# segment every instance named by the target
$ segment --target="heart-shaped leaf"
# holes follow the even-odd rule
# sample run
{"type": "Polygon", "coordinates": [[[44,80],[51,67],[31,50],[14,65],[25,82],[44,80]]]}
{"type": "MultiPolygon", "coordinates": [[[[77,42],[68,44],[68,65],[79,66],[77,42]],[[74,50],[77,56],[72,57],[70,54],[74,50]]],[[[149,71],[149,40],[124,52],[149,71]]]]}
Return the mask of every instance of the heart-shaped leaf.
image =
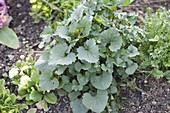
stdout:
{"type": "Polygon", "coordinates": [[[78,99],[75,100],[70,103],[71,108],[73,109],[73,113],[87,113],[88,109],[82,104],[82,100],[78,99]]]}
{"type": "Polygon", "coordinates": [[[137,63],[132,63],[125,71],[128,75],[133,74],[136,70],[138,67],[137,63]]]}
{"type": "Polygon", "coordinates": [[[48,62],[50,54],[46,51],[39,57],[39,58],[34,65],[35,65],[35,67],[42,71],[47,70],[52,70],[53,71],[54,70],[56,66],[52,65],[49,65],[48,62]]]}
{"type": "Polygon", "coordinates": [[[42,91],[52,90],[56,89],[59,85],[59,82],[57,78],[51,78],[52,72],[46,71],[44,71],[40,76],[40,83],[39,84],[42,91]]]}
{"type": "Polygon", "coordinates": [[[56,64],[63,65],[68,65],[73,63],[76,59],[76,55],[73,53],[68,53],[66,56],[67,48],[68,50],[68,46],[65,42],[64,44],[59,44],[52,48],[51,52],[49,53],[51,53],[49,61],[50,66],[51,65],[58,65],[56,64]]]}
{"type": "Polygon", "coordinates": [[[91,76],[90,81],[94,87],[101,90],[105,90],[106,89],[111,85],[112,81],[112,74],[110,74],[107,72],[103,72],[103,74],[98,76],[94,75],[91,76]]]}
{"type": "Polygon", "coordinates": [[[83,100],[82,100],[84,105],[89,109],[91,109],[93,111],[98,113],[102,112],[105,108],[107,104],[108,99],[108,95],[107,91],[103,90],[105,91],[97,90],[97,95],[95,96],[91,96],[91,94],[87,93],[86,92],[83,96],[83,100]]]}
{"type": "Polygon", "coordinates": [[[99,58],[99,50],[97,45],[96,44],[95,40],[94,39],[90,39],[86,41],[84,45],[84,47],[79,47],[77,50],[78,54],[78,58],[81,60],[84,60],[91,63],[95,63],[98,62],[99,58]]]}

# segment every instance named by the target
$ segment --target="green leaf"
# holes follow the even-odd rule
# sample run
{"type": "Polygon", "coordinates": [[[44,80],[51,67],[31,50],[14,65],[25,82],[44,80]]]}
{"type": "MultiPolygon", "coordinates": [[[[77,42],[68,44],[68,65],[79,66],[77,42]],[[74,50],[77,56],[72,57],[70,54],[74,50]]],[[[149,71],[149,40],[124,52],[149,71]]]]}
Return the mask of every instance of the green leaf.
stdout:
{"type": "Polygon", "coordinates": [[[125,71],[128,75],[134,74],[134,73],[138,67],[137,63],[133,63],[130,65],[129,66],[125,71]]]}
{"type": "Polygon", "coordinates": [[[35,102],[37,102],[41,100],[42,98],[42,94],[34,89],[33,89],[30,94],[29,97],[29,98],[35,102]]]}
{"type": "Polygon", "coordinates": [[[80,47],[77,49],[78,55],[77,55],[80,60],[84,60],[91,63],[97,63],[99,59],[99,50],[97,45],[96,44],[95,40],[94,39],[90,39],[86,41],[84,45],[84,47],[80,47]]]}
{"type": "Polygon", "coordinates": [[[103,74],[98,76],[94,75],[91,75],[90,81],[94,87],[101,90],[105,90],[106,89],[111,85],[112,81],[112,74],[110,74],[107,72],[103,72],[103,74]]]}
{"type": "Polygon", "coordinates": [[[134,46],[131,44],[128,48],[128,49],[130,52],[131,53],[127,56],[131,57],[134,57],[138,55],[139,55],[138,49],[134,46]]]}
{"type": "Polygon", "coordinates": [[[14,31],[7,26],[5,25],[4,24],[3,28],[0,29],[0,43],[5,45],[11,48],[16,49],[19,47],[19,41],[14,31]]]}
{"type": "Polygon", "coordinates": [[[113,52],[115,52],[121,48],[122,44],[123,43],[122,38],[114,38],[116,39],[112,42],[111,43],[109,47],[109,49],[113,52]]]}
{"type": "Polygon", "coordinates": [[[119,113],[117,112],[119,108],[117,104],[113,101],[111,103],[112,112],[115,113],[119,113]]]}
{"type": "Polygon", "coordinates": [[[122,45],[122,40],[119,33],[117,29],[113,28],[109,28],[111,29],[108,29],[102,32],[99,37],[102,43],[113,43],[113,45],[116,44],[117,45],[116,47],[119,48],[121,47],[119,47],[120,46],[122,45]],[[117,44],[116,43],[117,41],[119,44],[120,45],[118,46],[117,44]]]}
{"type": "Polygon", "coordinates": [[[76,100],[79,95],[80,95],[82,94],[78,91],[74,92],[72,92],[68,94],[68,96],[70,100],[71,101],[72,101],[76,100]]]}
{"type": "Polygon", "coordinates": [[[84,105],[89,109],[90,109],[95,112],[99,113],[103,111],[105,108],[107,104],[108,100],[108,96],[107,91],[103,90],[105,91],[97,90],[97,95],[93,96],[90,95],[92,94],[86,93],[83,95],[83,100],[82,100],[84,105]]]}
{"type": "Polygon", "coordinates": [[[54,70],[56,66],[52,65],[49,65],[48,62],[50,54],[46,51],[44,52],[43,53],[35,63],[34,66],[40,70],[42,71],[47,70],[52,70],[53,71],[54,70]]]}
{"type": "Polygon", "coordinates": [[[45,100],[41,100],[43,101],[39,101],[36,105],[38,109],[44,109],[44,111],[48,111],[48,106],[45,100]]]}
{"type": "Polygon", "coordinates": [[[40,81],[39,85],[41,90],[43,91],[52,90],[56,89],[59,85],[59,82],[57,78],[51,78],[52,74],[52,72],[46,71],[44,71],[40,76],[40,81]]]}
{"type": "Polygon", "coordinates": [[[71,108],[73,109],[73,113],[87,113],[88,109],[82,104],[82,100],[78,99],[75,100],[71,102],[70,103],[71,108]]]}
{"type": "Polygon", "coordinates": [[[164,74],[161,70],[155,69],[153,70],[152,70],[151,74],[158,79],[161,79],[159,78],[163,77],[164,74]]]}
{"type": "Polygon", "coordinates": [[[85,61],[80,62],[82,63],[78,62],[76,62],[75,65],[75,70],[79,72],[80,72],[81,69],[86,70],[90,69],[91,68],[91,64],[85,61]]]}
{"type": "Polygon", "coordinates": [[[35,108],[31,108],[26,112],[29,113],[36,113],[37,109],[35,108]]]}
{"type": "Polygon", "coordinates": [[[68,40],[66,41],[71,41],[71,36],[70,38],[68,30],[66,26],[59,26],[56,31],[55,34],[62,38],[68,40]]]}
{"type": "Polygon", "coordinates": [[[72,88],[72,90],[77,91],[81,91],[83,89],[83,85],[79,84],[76,80],[73,80],[72,85],[73,83],[72,88]]]}
{"type": "Polygon", "coordinates": [[[82,27],[83,31],[83,36],[88,36],[91,30],[92,23],[93,17],[94,16],[84,16],[80,21],[80,26],[82,27]]]}
{"type": "Polygon", "coordinates": [[[84,85],[88,83],[90,76],[89,74],[85,74],[85,75],[78,74],[77,77],[77,79],[80,85],[84,85]]]}
{"type": "Polygon", "coordinates": [[[45,101],[49,102],[47,103],[55,104],[57,102],[57,98],[55,94],[53,93],[46,93],[44,96],[45,101]]]}
{"type": "Polygon", "coordinates": [[[68,49],[68,45],[65,43],[63,44],[59,44],[52,48],[51,52],[49,53],[51,53],[49,61],[50,66],[51,65],[58,65],[56,64],[63,65],[68,65],[73,63],[73,61],[74,63],[76,59],[76,55],[74,53],[70,53],[66,55],[67,49],[68,49]]]}
{"type": "Polygon", "coordinates": [[[78,21],[82,18],[85,7],[83,4],[78,5],[77,7],[71,15],[69,19],[68,18],[68,22],[75,20],[78,21]]]}

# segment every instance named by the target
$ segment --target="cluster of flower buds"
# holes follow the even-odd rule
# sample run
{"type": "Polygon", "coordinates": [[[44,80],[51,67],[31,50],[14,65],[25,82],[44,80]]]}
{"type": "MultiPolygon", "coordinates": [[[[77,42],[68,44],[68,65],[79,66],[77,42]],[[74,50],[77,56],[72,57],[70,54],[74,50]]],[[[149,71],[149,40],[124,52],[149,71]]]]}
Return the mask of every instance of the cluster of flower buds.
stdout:
{"type": "Polygon", "coordinates": [[[9,18],[8,11],[9,7],[7,6],[6,5],[5,0],[0,0],[0,28],[3,28],[4,24],[9,25],[10,21],[10,16],[9,18]]]}

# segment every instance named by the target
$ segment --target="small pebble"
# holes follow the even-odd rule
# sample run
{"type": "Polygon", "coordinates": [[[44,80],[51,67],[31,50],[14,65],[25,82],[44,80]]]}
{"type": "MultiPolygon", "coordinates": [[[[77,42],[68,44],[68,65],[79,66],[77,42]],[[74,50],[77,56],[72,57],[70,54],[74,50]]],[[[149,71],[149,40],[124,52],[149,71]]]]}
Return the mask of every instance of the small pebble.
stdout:
{"type": "Polygon", "coordinates": [[[20,8],[21,6],[21,4],[17,4],[17,8],[20,8]]]}
{"type": "Polygon", "coordinates": [[[137,113],[144,113],[140,111],[140,112],[137,113]]]}
{"type": "Polygon", "coordinates": [[[155,105],[158,103],[156,101],[152,101],[152,104],[155,105]]]}

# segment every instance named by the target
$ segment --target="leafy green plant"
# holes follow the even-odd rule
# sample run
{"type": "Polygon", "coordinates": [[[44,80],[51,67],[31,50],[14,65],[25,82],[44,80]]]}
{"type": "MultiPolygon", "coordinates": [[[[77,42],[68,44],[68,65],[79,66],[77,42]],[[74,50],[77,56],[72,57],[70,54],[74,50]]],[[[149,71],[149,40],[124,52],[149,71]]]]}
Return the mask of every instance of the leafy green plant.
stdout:
{"type": "Polygon", "coordinates": [[[21,104],[16,103],[16,96],[15,94],[11,94],[9,89],[5,88],[5,81],[4,79],[0,79],[0,112],[3,113],[19,113],[21,109],[25,108],[26,106],[27,105],[21,104]]]}
{"type": "Polygon", "coordinates": [[[19,42],[17,37],[14,31],[8,27],[8,26],[10,22],[11,18],[8,13],[8,6],[6,6],[6,4],[4,0],[1,0],[0,3],[0,43],[5,45],[11,48],[17,49],[19,46],[19,42]]]}
{"type": "Polygon", "coordinates": [[[50,23],[53,21],[59,21],[67,17],[68,17],[69,12],[71,12],[68,10],[72,9],[73,6],[79,3],[79,0],[30,0],[30,2],[32,5],[32,12],[30,12],[30,15],[34,18],[36,23],[40,22],[41,19],[46,21],[50,23]]]}
{"type": "Polygon", "coordinates": [[[140,67],[145,70],[157,78],[163,77],[164,75],[166,76],[170,76],[169,72],[170,74],[169,68],[170,70],[170,11],[165,10],[165,9],[158,9],[154,15],[151,10],[152,9],[148,10],[148,13],[144,21],[144,25],[143,28],[146,32],[145,38],[144,36],[142,39],[142,41],[139,48],[141,54],[140,57],[141,65],[140,67]]]}
{"type": "MultiPolygon", "coordinates": [[[[47,103],[54,104],[57,102],[57,98],[54,92],[46,91],[44,91],[40,90],[39,83],[39,77],[40,71],[36,68],[34,67],[35,59],[34,59],[30,56],[26,58],[26,61],[24,61],[24,59],[21,62],[20,60],[16,62],[16,64],[9,72],[9,76],[14,84],[18,85],[18,95],[19,99],[25,99],[27,104],[30,105],[37,103],[37,106],[43,102],[44,104],[43,108],[46,112],[48,110],[47,103]]],[[[21,56],[21,58],[25,58],[23,57],[25,56],[21,56]]]]}
{"type": "Polygon", "coordinates": [[[118,93],[117,92],[117,85],[122,81],[126,80],[128,76],[134,73],[138,66],[133,60],[135,56],[139,55],[138,49],[132,43],[140,40],[139,36],[143,34],[143,30],[135,26],[137,14],[129,14],[125,12],[116,11],[116,5],[121,3],[110,1],[103,1],[87,0],[89,1],[84,1],[76,7],[70,17],[66,20],[58,23],[58,26],[56,30],[53,30],[52,27],[47,27],[42,34],[43,41],[40,45],[45,48],[44,52],[39,58],[35,65],[41,72],[39,86],[40,84],[40,89],[44,91],[57,89],[58,94],[68,95],[70,99],[70,103],[74,113],[86,113],[89,109],[95,112],[103,112],[101,111],[110,112],[116,112],[117,108],[116,109],[114,94],[118,93]]]}

